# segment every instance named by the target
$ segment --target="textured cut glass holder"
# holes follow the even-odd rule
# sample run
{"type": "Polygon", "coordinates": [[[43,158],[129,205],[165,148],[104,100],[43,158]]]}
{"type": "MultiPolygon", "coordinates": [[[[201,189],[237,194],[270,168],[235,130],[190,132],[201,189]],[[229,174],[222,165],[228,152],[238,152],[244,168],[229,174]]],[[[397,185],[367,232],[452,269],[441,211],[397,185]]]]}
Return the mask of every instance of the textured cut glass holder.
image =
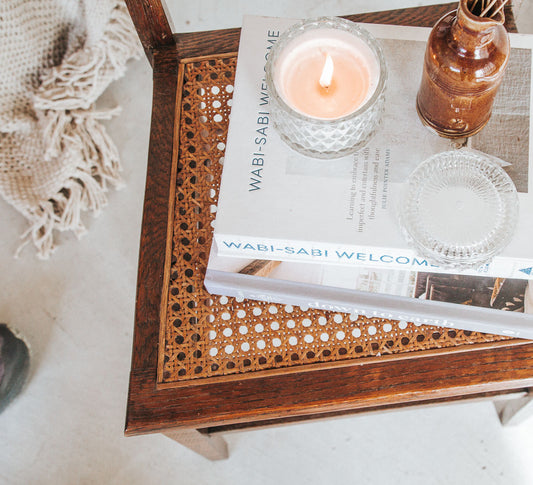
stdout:
{"type": "Polygon", "coordinates": [[[433,263],[449,268],[465,269],[478,267],[488,262],[508,245],[514,233],[518,218],[518,196],[514,183],[500,165],[481,153],[466,149],[442,152],[421,163],[409,177],[400,212],[400,222],[406,240],[419,253],[433,263]]]}
{"type": "Polygon", "coordinates": [[[340,158],[355,152],[366,144],[371,139],[380,123],[384,109],[387,73],[384,55],[378,43],[370,33],[353,22],[338,18],[326,17],[298,22],[282,34],[272,49],[266,64],[266,78],[270,99],[270,112],[273,123],[281,138],[286,144],[301,154],[314,158],[325,159],[340,158]],[[356,37],[369,47],[379,67],[379,78],[373,94],[356,111],[337,119],[320,119],[304,115],[288,105],[277,86],[276,75],[277,64],[284,50],[289,49],[294,41],[304,35],[318,29],[338,29],[356,37]]]}

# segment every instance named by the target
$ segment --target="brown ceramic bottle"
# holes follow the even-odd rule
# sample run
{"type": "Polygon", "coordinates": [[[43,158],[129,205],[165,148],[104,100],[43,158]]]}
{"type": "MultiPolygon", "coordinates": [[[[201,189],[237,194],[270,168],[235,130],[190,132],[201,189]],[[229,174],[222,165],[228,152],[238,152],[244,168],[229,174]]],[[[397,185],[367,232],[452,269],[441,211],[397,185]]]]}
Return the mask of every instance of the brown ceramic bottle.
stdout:
{"type": "MultiPolygon", "coordinates": [[[[504,26],[504,13],[502,9],[491,18],[470,12],[468,4],[476,3],[472,0],[460,0],[457,10],[449,13],[439,20],[432,30],[428,40],[424,62],[422,82],[417,97],[417,108],[420,118],[440,135],[449,138],[455,138],[469,136],[481,130],[490,118],[493,102],[507,64],[510,50],[508,36],[504,26]]],[[[502,0],[498,0],[493,11],[500,5],[502,0]]]]}

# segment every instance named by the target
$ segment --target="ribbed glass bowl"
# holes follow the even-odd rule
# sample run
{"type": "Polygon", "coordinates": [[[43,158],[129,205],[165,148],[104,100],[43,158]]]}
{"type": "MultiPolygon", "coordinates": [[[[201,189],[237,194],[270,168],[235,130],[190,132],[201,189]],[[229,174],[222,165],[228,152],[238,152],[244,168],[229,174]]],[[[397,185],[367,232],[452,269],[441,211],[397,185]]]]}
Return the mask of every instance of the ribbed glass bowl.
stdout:
{"type": "Polygon", "coordinates": [[[516,227],[518,216],[518,196],[514,183],[500,165],[478,152],[463,149],[440,153],[421,163],[408,178],[407,185],[400,210],[400,225],[409,244],[421,255],[433,263],[447,268],[464,269],[478,267],[488,262],[510,242],[516,227]]]}

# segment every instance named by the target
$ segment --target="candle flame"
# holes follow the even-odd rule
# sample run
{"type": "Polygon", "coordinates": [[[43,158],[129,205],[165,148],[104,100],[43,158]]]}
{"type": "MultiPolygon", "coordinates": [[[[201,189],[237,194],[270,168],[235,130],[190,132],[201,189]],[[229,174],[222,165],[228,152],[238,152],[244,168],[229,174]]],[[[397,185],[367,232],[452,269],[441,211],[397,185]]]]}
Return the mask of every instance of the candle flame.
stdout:
{"type": "Polygon", "coordinates": [[[332,82],[334,67],[333,61],[329,53],[327,55],[322,72],[319,82],[322,87],[326,89],[329,88],[332,82]]]}

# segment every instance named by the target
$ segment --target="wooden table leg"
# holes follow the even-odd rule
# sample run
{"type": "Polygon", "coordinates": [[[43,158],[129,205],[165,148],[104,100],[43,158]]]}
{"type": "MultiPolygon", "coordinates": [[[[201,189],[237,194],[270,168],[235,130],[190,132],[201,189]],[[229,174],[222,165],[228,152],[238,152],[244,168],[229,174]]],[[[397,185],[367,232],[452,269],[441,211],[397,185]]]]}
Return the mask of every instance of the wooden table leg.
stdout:
{"type": "Polygon", "coordinates": [[[518,425],[529,417],[533,415],[533,388],[531,388],[525,396],[509,400],[497,401],[493,402],[502,425],[518,425]]]}
{"type": "Polygon", "coordinates": [[[176,429],[163,432],[164,435],[210,460],[218,460],[225,459],[229,457],[227,442],[220,436],[213,436],[195,429],[176,429]]]}

